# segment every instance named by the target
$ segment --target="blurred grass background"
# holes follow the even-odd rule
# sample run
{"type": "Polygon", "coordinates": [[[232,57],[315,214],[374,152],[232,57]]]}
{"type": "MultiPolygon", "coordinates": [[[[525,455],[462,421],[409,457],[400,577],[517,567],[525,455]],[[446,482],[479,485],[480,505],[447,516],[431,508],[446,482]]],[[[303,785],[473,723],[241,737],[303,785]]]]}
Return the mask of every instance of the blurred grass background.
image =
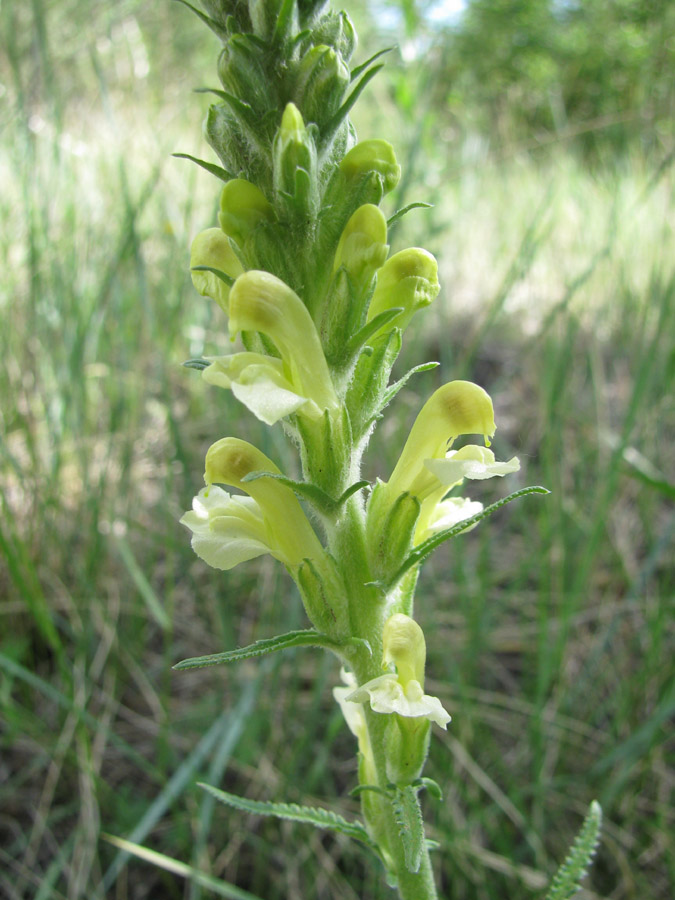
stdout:
{"type": "MultiPolygon", "coordinates": [[[[279,434],[244,416],[231,395],[203,385],[180,361],[228,346],[224,318],[189,284],[188,247],[196,231],[215,223],[218,184],[172,151],[210,157],[199,132],[207,100],[189,90],[214,83],[217,42],[187,10],[174,3],[33,1],[0,5],[1,194],[0,469],[0,894],[9,898],[205,898],[209,896],[337,900],[391,897],[374,864],[341,838],[219,809],[194,786],[201,779],[252,798],[327,803],[356,815],[354,746],[330,695],[338,674],[332,660],[308,649],[232,669],[173,673],[171,663],[304,625],[290,580],[268,559],[216,574],[196,559],[178,519],[200,485],[205,448],[224,433],[247,437],[290,470],[295,464],[279,434]],[[118,852],[100,833],[125,837],[210,875],[207,886],[118,852]]],[[[413,200],[432,201],[434,209],[410,213],[392,237],[393,249],[420,243],[438,255],[444,292],[410,333],[400,368],[434,358],[443,366],[408,383],[371,444],[366,475],[387,475],[418,406],[439,382],[465,376],[483,383],[496,401],[498,455],[519,453],[522,484],[544,484],[552,495],[521,502],[436,554],[421,576],[417,613],[429,639],[429,685],[454,715],[449,733],[434,738],[428,771],[443,787],[444,802],[425,801],[443,898],[538,897],[595,796],[605,808],[606,826],[586,897],[669,899],[675,883],[673,804],[675,440],[674,8],[666,2],[555,3],[533,0],[394,5],[350,5],[361,39],[357,62],[395,42],[387,67],[355,112],[359,135],[392,140],[405,173],[389,212],[413,200]]],[[[471,492],[495,500],[500,484],[471,492]]]]}

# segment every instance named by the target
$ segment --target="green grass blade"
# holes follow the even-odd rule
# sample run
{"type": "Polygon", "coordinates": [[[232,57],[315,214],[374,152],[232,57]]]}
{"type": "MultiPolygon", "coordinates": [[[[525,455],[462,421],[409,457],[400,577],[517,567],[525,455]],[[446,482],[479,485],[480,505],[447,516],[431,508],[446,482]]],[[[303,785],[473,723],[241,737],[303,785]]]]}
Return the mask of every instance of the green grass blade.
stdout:
{"type": "Polygon", "coordinates": [[[166,855],[142,846],[135,842],[103,833],[103,839],[115,846],[127,857],[134,856],[150,863],[166,871],[191,880],[212,891],[217,895],[232,900],[260,900],[260,898],[227,882],[209,875],[166,855]]]}
{"type": "MultiPolygon", "coordinates": [[[[259,676],[244,687],[238,704],[233,711],[224,711],[187,758],[182,763],[150,806],[129,836],[130,840],[134,842],[143,841],[151,830],[185,788],[193,776],[220,741],[225,741],[231,754],[243,732],[245,724],[251,712],[258,688],[259,676]]],[[[129,857],[129,853],[121,850],[105,874],[102,884],[107,892],[111,888],[129,857]]]]}
{"type": "Polygon", "coordinates": [[[124,538],[118,537],[117,544],[122,560],[140,595],[144,601],[151,616],[164,631],[171,625],[169,618],[160,601],[142,570],[138,564],[128,543],[124,538]]]}

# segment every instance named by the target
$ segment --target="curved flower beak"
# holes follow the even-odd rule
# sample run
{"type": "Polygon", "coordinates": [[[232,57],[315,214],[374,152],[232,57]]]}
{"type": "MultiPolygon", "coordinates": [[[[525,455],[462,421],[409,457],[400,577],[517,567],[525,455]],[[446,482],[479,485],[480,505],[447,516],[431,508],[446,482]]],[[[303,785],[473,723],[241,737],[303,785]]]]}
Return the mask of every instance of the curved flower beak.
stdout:
{"type": "Polygon", "coordinates": [[[197,234],[192,243],[190,265],[193,285],[201,295],[212,297],[226,314],[228,310],[230,288],[227,283],[211,271],[198,269],[200,266],[218,270],[232,278],[236,278],[245,271],[231,246],[228,238],[221,228],[209,228],[197,234]]]}
{"type": "Polygon", "coordinates": [[[324,550],[292,490],[273,478],[262,476],[249,481],[245,478],[255,473],[281,474],[274,463],[251,444],[234,438],[224,438],[214,444],[207,453],[205,479],[207,485],[193,501],[193,510],[182,517],[181,522],[193,531],[192,546],[196,553],[210,565],[223,569],[230,568],[240,562],[268,552],[292,569],[300,565],[305,558],[320,558],[324,550]],[[216,484],[225,484],[245,490],[249,497],[231,496],[216,484]]]}
{"type": "Polygon", "coordinates": [[[408,248],[395,254],[388,259],[377,274],[377,284],[368,308],[368,322],[384,311],[399,306],[404,310],[394,319],[390,321],[382,331],[396,327],[405,329],[416,311],[430,304],[439,293],[438,268],[435,258],[425,250],[418,248],[408,248]]]}
{"type": "Polygon", "coordinates": [[[229,297],[230,331],[233,337],[238,331],[258,331],[270,337],[280,353],[280,358],[254,353],[241,353],[214,359],[202,374],[208,382],[232,389],[234,394],[262,421],[270,425],[294,411],[318,419],[326,409],[337,413],[339,406],[319,337],[312,318],[297,294],[281,280],[266,272],[253,270],[240,275],[231,290],[229,297]]]}

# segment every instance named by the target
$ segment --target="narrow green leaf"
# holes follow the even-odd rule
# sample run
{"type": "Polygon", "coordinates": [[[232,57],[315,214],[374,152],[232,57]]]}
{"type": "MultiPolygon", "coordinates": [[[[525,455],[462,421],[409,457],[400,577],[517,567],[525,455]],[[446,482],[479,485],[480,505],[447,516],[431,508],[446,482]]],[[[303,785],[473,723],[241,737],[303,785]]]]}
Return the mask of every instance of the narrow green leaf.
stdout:
{"type": "Polygon", "coordinates": [[[426,788],[433,797],[442,802],[443,797],[442,790],[436,781],[428,777],[423,777],[420,779],[421,785],[419,786],[426,788]]]}
{"type": "Polygon", "coordinates": [[[404,307],[393,307],[381,312],[365,325],[347,342],[346,355],[354,353],[377,331],[404,311],[404,307]]]}
{"type": "Polygon", "coordinates": [[[326,124],[323,130],[323,135],[324,139],[329,139],[338,128],[340,124],[348,114],[367,85],[372,79],[384,66],[380,64],[366,71],[347,99],[338,110],[335,114],[326,124]]]}
{"type": "Polygon", "coordinates": [[[230,287],[233,286],[236,279],[221,270],[217,268],[205,265],[192,266],[190,271],[207,271],[213,274],[230,287]]]}
{"type": "Polygon", "coordinates": [[[412,375],[433,369],[439,366],[440,362],[428,362],[414,367],[408,371],[405,375],[386,390],[380,410],[384,409],[391,401],[406,383],[412,375]]]}
{"type": "Polygon", "coordinates": [[[201,358],[190,358],[181,364],[185,367],[195,369],[202,371],[210,366],[211,362],[205,359],[201,358]]]}
{"type": "Polygon", "coordinates": [[[117,539],[117,544],[121,558],[150,614],[155,620],[162,630],[168,629],[171,623],[165,610],[156,594],[136,560],[130,547],[126,540],[121,537],[117,539]]]}
{"type": "Polygon", "coordinates": [[[154,865],[163,870],[191,880],[203,886],[219,896],[233,900],[261,900],[257,896],[166,855],[150,849],[134,842],[111,835],[102,833],[102,838],[126,854],[132,855],[154,865]]]}
{"type": "Polygon", "coordinates": [[[301,646],[315,646],[339,652],[344,646],[326,635],[311,629],[290,632],[267,639],[262,639],[245,647],[219,653],[204,656],[185,659],[173,666],[175,670],[207,667],[220,664],[236,662],[246,659],[265,655],[281,650],[301,646]]]}
{"type": "Polygon", "coordinates": [[[404,849],[405,863],[407,870],[412,873],[418,872],[425,843],[424,828],[420,805],[415,788],[409,785],[401,788],[397,787],[392,796],[392,807],[404,849]]]}
{"type": "Polygon", "coordinates": [[[272,37],[271,44],[273,46],[284,41],[287,37],[292,25],[292,16],[295,4],[295,0],[283,0],[281,7],[277,15],[277,19],[272,37]]]}
{"type": "Polygon", "coordinates": [[[418,202],[413,202],[395,212],[387,221],[388,229],[396,222],[413,209],[418,208],[433,208],[433,204],[420,201],[418,202]]]}
{"type": "Polygon", "coordinates": [[[269,46],[267,42],[262,38],[252,33],[247,33],[245,34],[238,34],[238,38],[245,38],[249,42],[255,45],[259,48],[263,50],[268,50],[269,46]]]}
{"type": "Polygon", "coordinates": [[[250,118],[253,113],[253,108],[247,103],[234,95],[222,90],[214,88],[195,88],[194,93],[209,93],[213,94],[229,105],[232,110],[245,118],[250,118]]]}
{"type": "Polygon", "coordinates": [[[326,809],[286,803],[255,801],[233,795],[200,782],[198,786],[210,793],[215,799],[236,809],[249,813],[265,816],[272,816],[281,819],[309,824],[321,829],[329,829],[360,841],[372,847],[372,842],[364,826],[356,821],[348,821],[336,813],[326,809]]]}
{"type": "Polygon", "coordinates": [[[350,796],[356,797],[365,791],[369,791],[377,793],[385,797],[390,798],[391,796],[390,792],[383,788],[377,785],[365,784],[360,784],[356,786],[349,792],[350,796]]]}
{"type": "Polygon", "coordinates": [[[351,75],[350,80],[352,81],[355,79],[373,63],[378,58],[396,49],[396,45],[392,45],[391,47],[385,48],[377,52],[364,62],[351,70],[351,75]]]}
{"type": "Polygon", "coordinates": [[[494,503],[484,509],[479,513],[458,523],[453,527],[439,532],[418,545],[407,558],[395,574],[383,587],[388,591],[397,583],[410,568],[421,563],[439,546],[446,541],[457,536],[512,501],[531,494],[550,494],[549,490],[540,486],[532,486],[521,489],[494,503]]]}
{"type": "Polygon", "coordinates": [[[366,480],[362,480],[353,484],[345,490],[336,503],[337,507],[342,506],[347,499],[360,490],[370,485],[370,482],[366,480]]]}
{"type": "Polygon", "coordinates": [[[296,481],[278,473],[264,472],[252,472],[242,478],[242,482],[249,482],[257,480],[261,478],[273,478],[293,490],[298,496],[309,501],[314,504],[319,511],[329,513],[336,507],[336,501],[320,488],[317,486],[309,483],[296,481]]]}
{"type": "Polygon", "coordinates": [[[225,182],[232,180],[235,176],[220,166],[206,161],[186,153],[173,153],[172,156],[176,158],[186,159],[195,163],[214,176],[225,182]]]}
{"type": "Polygon", "coordinates": [[[228,36],[228,31],[217,22],[196,8],[186,0],[176,0],[185,6],[198,16],[204,24],[205,24],[219,37],[223,40],[226,40],[228,36]]]}
{"type": "Polygon", "coordinates": [[[581,828],[571,847],[565,860],[558,870],[551,884],[545,900],[568,900],[580,890],[580,882],[585,876],[590,863],[596,851],[599,840],[602,822],[602,810],[597,801],[593,801],[590,806],[581,828]]]}

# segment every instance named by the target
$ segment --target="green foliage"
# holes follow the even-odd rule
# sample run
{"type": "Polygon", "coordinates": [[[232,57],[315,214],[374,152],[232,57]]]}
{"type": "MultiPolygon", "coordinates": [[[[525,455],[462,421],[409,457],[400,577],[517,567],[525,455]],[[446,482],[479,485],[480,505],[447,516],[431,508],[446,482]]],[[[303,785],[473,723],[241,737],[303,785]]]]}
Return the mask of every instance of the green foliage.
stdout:
{"type": "Polygon", "coordinates": [[[534,139],[540,141],[548,134],[576,137],[587,151],[608,144],[620,149],[645,138],[653,149],[672,132],[674,48],[670,39],[675,25],[675,10],[669,1],[600,3],[589,0],[561,4],[550,0],[470,0],[458,21],[444,32],[436,62],[435,89],[439,106],[445,105],[460,127],[477,128],[496,144],[534,139]]]}
{"type": "Polygon", "coordinates": [[[587,873],[588,868],[595,853],[599,841],[602,822],[602,812],[599,804],[593,800],[579,833],[575,839],[565,860],[560,867],[553,880],[549,891],[546,896],[546,900],[567,900],[580,890],[580,883],[587,873]]]}
{"type": "Polygon", "coordinates": [[[419,869],[425,840],[422,816],[416,789],[410,785],[402,787],[396,787],[393,792],[391,800],[396,821],[405,852],[405,864],[409,872],[416,873],[419,869]]]}
{"type": "Polygon", "coordinates": [[[241,811],[263,816],[268,816],[306,824],[310,824],[319,829],[328,829],[364,843],[374,849],[373,844],[365,828],[360,823],[353,821],[348,821],[333,811],[320,808],[289,803],[252,801],[246,798],[236,796],[206,784],[198,785],[220,802],[235,808],[241,811]]]}
{"type": "MultiPolygon", "coordinates": [[[[169,4],[35,3],[0,7],[5,53],[0,60],[6,118],[0,149],[3,170],[2,287],[0,343],[2,548],[0,584],[2,811],[0,860],[8,890],[23,898],[85,894],[98,900],[117,891],[206,900],[208,889],[128,855],[107,892],[100,881],[115,857],[99,831],[128,835],[144,822],[142,842],[269,900],[321,892],[331,900],[392,897],[374,868],[362,865],[358,846],[308,833],[302,854],[284,856],[276,823],[260,819],[247,838],[196,798],[191,776],[162,794],[183,760],[199,779],[253,796],[290,796],[299,782],[315,797],[349,790],[352,746],[332,702],[333,664],[308,669],[302,656],[276,654],[253,702],[238,708],[237,730],[227,714],[252,681],[247,667],[178,674],[167,669],[176,658],[249,643],[263,632],[256,611],[264,603],[265,626],[282,632],[304,627],[284,574],[253,562],[224,580],[205,576],[174,519],[188,505],[213,428],[243,429],[243,416],[230,404],[226,426],[216,396],[178,368],[182,358],[226,351],[221,313],[202,302],[189,285],[187,243],[202,225],[216,183],[195,166],[169,159],[176,147],[205,158],[210,150],[198,141],[200,111],[185,128],[185,91],[200,81],[216,44],[193,15],[169,4]],[[160,627],[119,553],[116,534],[122,532],[172,624],[160,627]],[[145,49],[151,67],[147,78],[135,77],[131,61],[145,49]],[[300,710],[302,733],[289,742],[287,724],[300,710]]],[[[454,851],[434,859],[444,898],[456,900],[497,894],[517,900],[543,893],[587,796],[598,796],[613,828],[592,872],[594,893],[671,900],[673,845],[666,746],[672,709],[673,518],[668,496],[634,478],[627,467],[636,450],[672,485],[674,311],[671,170],[638,151],[623,159],[606,154],[595,174],[560,149],[511,161],[468,160],[448,137],[444,108],[433,108],[423,123],[405,117],[392,101],[399,90],[394,66],[385,69],[359,113],[364,130],[386,115],[392,139],[413,144],[418,155],[405,189],[436,204],[419,216],[445,260],[438,309],[417,335],[427,357],[463,367],[467,343],[481,329],[480,348],[462,372],[493,384],[501,421],[496,446],[522,448],[529,480],[554,488],[546,503],[511,504],[503,531],[478,530],[435,554],[421,580],[419,614],[428,634],[428,666],[454,719],[446,742],[432,746],[429,768],[449,800],[433,808],[434,837],[454,851]],[[519,250],[536,208],[547,195],[545,224],[528,263],[519,250]],[[489,315],[506,286],[508,297],[489,315]]],[[[374,439],[367,475],[386,474],[411,418],[415,400],[406,389],[399,394],[388,428],[374,439]]],[[[293,469],[282,445],[248,420],[252,440],[293,469]]],[[[437,372],[420,374],[420,391],[438,385],[437,372]]],[[[399,222],[398,241],[410,237],[408,217],[399,222]]]]}
{"type": "Polygon", "coordinates": [[[302,646],[308,646],[319,647],[330,650],[338,654],[347,654],[349,646],[364,645],[364,641],[353,638],[346,644],[339,644],[327,636],[313,630],[296,631],[266,639],[260,640],[246,647],[220,653],[186,659],[174,665],[173,669],[187,669],[200,668],[227,663],[238,662],[250,658],[262,656],[282,650],[302,646]]]}

